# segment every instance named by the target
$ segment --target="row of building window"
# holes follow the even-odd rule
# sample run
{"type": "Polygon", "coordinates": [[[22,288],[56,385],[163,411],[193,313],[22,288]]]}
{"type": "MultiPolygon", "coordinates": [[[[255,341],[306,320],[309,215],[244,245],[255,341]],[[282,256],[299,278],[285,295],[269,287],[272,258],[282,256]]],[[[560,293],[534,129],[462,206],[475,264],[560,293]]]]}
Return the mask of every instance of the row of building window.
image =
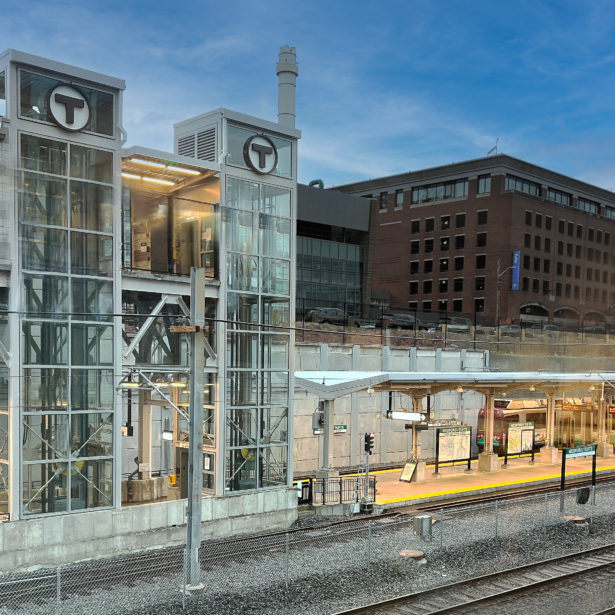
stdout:
{"type": "MultiPolygon", "coordinates": [[[[464,278],[460,277],[461,278],[453,278],[451,287],[453,292],[463,292],[464,288],[464,278]]],[[[485,276],[476,276],[474,280],[475,291],[485,291],[485,276]]],[[[445,293],[449,291],[449,282],[448,278],[438,279],[438,293],[445,293]]],[[[419,294],[419,280],[411,280],[409,283],[409,295],[415,295],[419,294]]],[[[422,294],[431,294],[433,290],[433,280],[424,280],[423,283],[422,294]]]]}
{"type": "MultiPolygon", "coordinates": [[[[425,300],[421,302],[420,307],[418,301],[408,301],[408,309],[416,311],[420,309],[424,312],[431,312],[434,304],[431,300],[425,300]]],[[[482,297],[474,298],[474,312],[484,312],[485,306],[485,299],[482,297]]],[[[447,312],[449,309],[449,303],[447,299],[440,299],[435,303],[436,309],[440,312],[447,312]]],[[[463,313],[463,299],[455,299],[451,301],[452,311],[458,313],[463,313]]]]}
{"type": "MultiPolygon", "coordinates": [[[[455,228],[460,229],[465,227],[466,221],[466,213],[459,213],[455,215],[455,228]]],[[[451,228],[451,215],[444,215],[440,217],[440,230],[447,230],[451,228]]],[[[481,210],[477,212],[477,224],[481,226],[487,224],[488,216],[488,210],[481,210]]],[[[431,217],[424,220],[424,233],[433,232],[435,229],[435,218],[431,217]]],[[[411,220],[410,230],[412,234],[417,234],[421,232],[421,220],[411,220]]]]}
{"type": "MultiPolygon", "coordinates": [[[[608,283],[608,272],[604,270],[594,269],[588,266],[586,269],[586,277],[589,281],[593,279],[598,282],[602,279],[602,283],[608,283]]],[[[528,270],[541,271],[541,259],[538,257],[532,257],[529,255],[523,255],[523,269],[528,270]]],[[[556,275],[565,275],[569,277],[573,275],[573,265],[570,263],[563,263],[559,261],[556,264],[556,275]]],[[[544,273],[550,273],[550,259],[542,259],[542,269],[544,273]]],[[[582,266],[578,264],[574,266],[574,277],[580,280],[583,269],[582,266]]],[[[611,273],[610,280],[610,284],[615,284],[615,273],[611,273]]],[[[605,253],[605,257],[609,256],[605,253]]]]}
{"type": "MultiPolygon", "coordinates": [[[[588,226],[586,239],[598,243],[604,243],[604,245],[610,245],[610,232],[599,230],[588,226]]],[[[542,214],[538,213],[534,213],[526,209],[525,216],[525,224],[530,227],[533,221],[536,228],[542,228],[543,220],[542,214]]],[[[571,237],[575,236],[575,223],[561,219],[558,221],[558,232],[561,234],[566,234],[571,237]]],[[[583,225],[576,224],[576,239],[583,239],[583,225]]],[[[545,216],[544,223],[546,230],[551,230],[552,224],[552,218],[549,216],[545,216]]],[[[612,218],[615,219],[615,214],[612,218]]]]}
{"type": "MultiPolygon", "coordinates": [[[[550,253],[551,249],[551,238],[544,238],[538,235],[534,235],[532,243],[532,237],[528,232],[524,236],[524,247],[530,249],[532,248],[538,251],[544,248],[544,252],[550,253]]],[[[577,244],[565,243],[562,241],[558,241],[557,248],[557,254],[562,256],[564,255],[578,259],[582,259],[584,250],[582,246],[577,244]]],[[[609,252],[590,248],[585,248],[585,257],[587,261],[592,262],[601,263],[607,265],[609,264],[609,252]]]]}
{"type": "MultiPolygon", "coordinates": [[[[586,287],[583,293],[580,286],[567,283],[556,282],[554,291],[555,297],[560,297],[573,298],[580,301],[582,293],[586,301],[602,302],[606,306],[609,293],[605,290],[601,290],[597,288],[586,287]]],[[[540,293],[542,288],[542,294],[549,295],[553,293],[553,289],[549,280],[540,280],[536,278],[522,277],[522,290],[527,292],[540,293]]],[[[615,291],[610,291],[610,302],[615,303],[615,291]]]]}
{"type": "MultiPolygon", "coordinates": [[[[487,246],[487,233],[477,233],[475,247],[479,248],[483,248],[487,246]]],[[[456,250],[461,250],[466,248],[465,235],[455,235],[454,248],[456,250]]],[[[450,249],[451,241],[451,237],[441,237],[439,241],[440,251],[447,251],[450,249]]],[[[410,254],[420,254],[420,240],[412,240],[410,243],[410,254]]],[[[424,239],[424,253],[430,253],[434,251],[434,239],[424,239]]]]}
{"type": "MultiPolygon", "coordinates": [[[[468,195],[468,178],[458,180],[453,180],[445,182],[434,183],[416,187],[411,189],[412,195],[411,200],[413,204],[417,204],[435,201],[466,198],[468,195]]],[[[477,194],[487,194],[491,192],[491,175],[482,175],[478,176],[477,189],[477,194]]],[[[388,206],[389,194],[387,190],[379,193],[379,204],[380,210],[386,210],[388,206]]],[[[395,208],[399,208],[403,207],[404,195],[404,189],[397,189],[395,192],[395,208]]],[[[366,196],[371,198],[371,194],[366,196]]]]}

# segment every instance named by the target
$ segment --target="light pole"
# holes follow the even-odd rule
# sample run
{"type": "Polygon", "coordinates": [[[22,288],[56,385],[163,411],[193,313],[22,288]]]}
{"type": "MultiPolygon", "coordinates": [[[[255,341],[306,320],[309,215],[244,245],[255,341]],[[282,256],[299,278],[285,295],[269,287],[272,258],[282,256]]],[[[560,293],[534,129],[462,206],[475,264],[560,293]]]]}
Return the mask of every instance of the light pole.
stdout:
{"type": "Polygon", "coordinates": [[[499,328],[499,315],[500,293],[500,278],[507,272],[512,269],[513,269],[514,265],[508,267],[502,271],[500,271],[501,265],[501,259],[499,256],[497,260],[496,281],[496,320],[497,336],[498,342],[500,337],[499,328]]]}

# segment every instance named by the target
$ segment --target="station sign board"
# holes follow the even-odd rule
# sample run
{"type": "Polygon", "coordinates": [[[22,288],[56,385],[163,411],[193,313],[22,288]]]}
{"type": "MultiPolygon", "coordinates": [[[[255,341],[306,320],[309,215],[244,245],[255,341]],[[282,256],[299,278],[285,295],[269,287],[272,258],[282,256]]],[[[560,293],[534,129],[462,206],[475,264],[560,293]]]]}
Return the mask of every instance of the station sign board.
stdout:
{"type": "Polygon", "coordinates": [[[565,453],[567,458],[583,457],[588,456],[592,456],[596,454],[596,444],[591,444],[570,448],[565,449],[565,453]]]}
{"type": "Polygon", "coordinates": [[[532,451],[534,446],[534,422],[519,422],[517,423],[511,423],[508,428],[507,441],[507,455],[513,455],[532,451]]]}

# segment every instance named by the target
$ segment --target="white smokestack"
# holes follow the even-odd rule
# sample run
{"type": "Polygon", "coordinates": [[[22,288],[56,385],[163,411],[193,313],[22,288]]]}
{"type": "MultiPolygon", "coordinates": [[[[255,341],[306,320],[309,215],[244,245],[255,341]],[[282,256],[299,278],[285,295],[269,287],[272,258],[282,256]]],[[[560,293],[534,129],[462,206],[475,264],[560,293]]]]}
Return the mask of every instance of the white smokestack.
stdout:
{"type": "Polygon", "coordinates": [[[296,80],[298,73],[298,67],[296,59],[296,52],[295,47],[281,46],[279,54],[279,61],[276,68],[278,79],[279,90],[278,95],[278,123],[285,126],[291,127],[295,128],[295,102],[296,80]]]}

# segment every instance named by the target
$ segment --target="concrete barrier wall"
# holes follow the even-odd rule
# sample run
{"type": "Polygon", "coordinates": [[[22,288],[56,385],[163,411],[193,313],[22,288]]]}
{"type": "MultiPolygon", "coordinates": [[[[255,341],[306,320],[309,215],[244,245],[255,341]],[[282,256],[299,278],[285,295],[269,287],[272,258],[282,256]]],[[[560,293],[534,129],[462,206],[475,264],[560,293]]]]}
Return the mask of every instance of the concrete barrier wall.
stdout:
{"type": "MultiPolygon", "coordinates": [[[[95,511],[66,515],[50,516],[0,524],[0,573],[36,568],[62,565],[76,561],[114,556],[131,552],[185,544],[186,530],[186,499],[132,506],[120,509],[95,511]]],[[[297,490],[285,488],[252,493],[236,494],[203,500],[203,540],[248,533],[286,529],[297,519],[297,490]]]]}

